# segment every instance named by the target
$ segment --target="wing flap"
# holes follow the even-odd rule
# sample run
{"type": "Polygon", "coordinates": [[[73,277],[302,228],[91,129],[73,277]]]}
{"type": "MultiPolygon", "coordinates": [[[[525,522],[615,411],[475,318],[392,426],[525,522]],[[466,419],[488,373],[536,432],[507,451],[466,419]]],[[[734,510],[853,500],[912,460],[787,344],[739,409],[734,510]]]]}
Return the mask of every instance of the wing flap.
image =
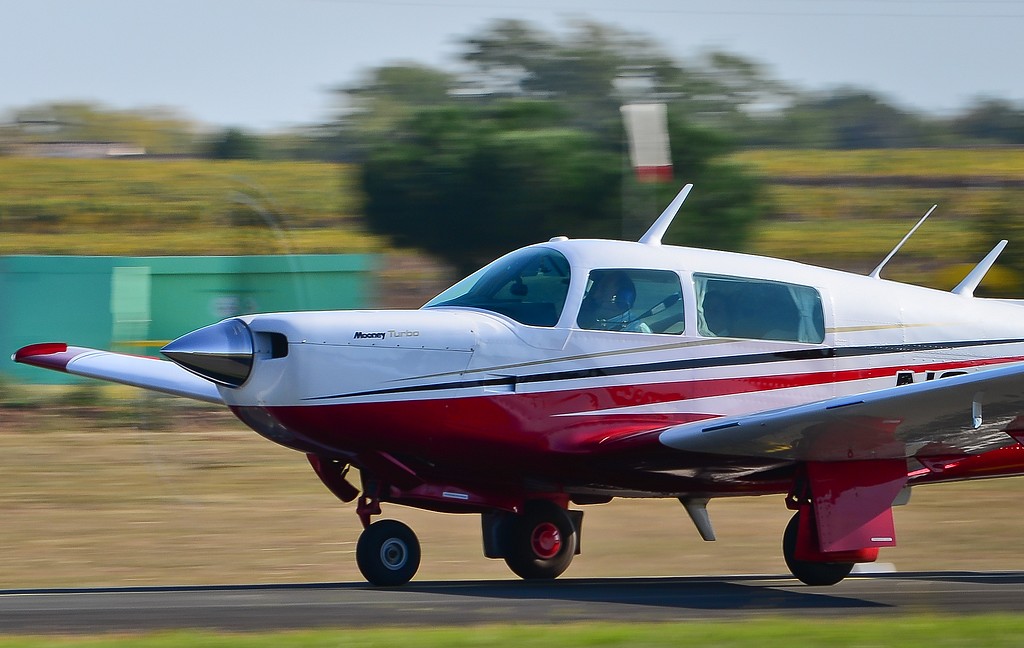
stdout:
{"type": "Polygon", "coordinates": [[[1006,430],[1016,417],[1024,412],[1024,363],[850,396],[750,415],[724,417],[676,426],[663,432],[659,439],[667,446],[688,451],[805,461],[836,461],[904,458],[919,455],[964,455],[977,454],[1013,443],[1006,430]]]}
{"type": "Polygon", "coordinates": [[[206,402],[220,404],[224,402],[216,386],[211,382],[191,373],[171,362],[152,358],[72,346],[61,343],[47,343],[28,346],[18,350],[11,358],[16,362],[80,376],[128,385],[206,402]]]}

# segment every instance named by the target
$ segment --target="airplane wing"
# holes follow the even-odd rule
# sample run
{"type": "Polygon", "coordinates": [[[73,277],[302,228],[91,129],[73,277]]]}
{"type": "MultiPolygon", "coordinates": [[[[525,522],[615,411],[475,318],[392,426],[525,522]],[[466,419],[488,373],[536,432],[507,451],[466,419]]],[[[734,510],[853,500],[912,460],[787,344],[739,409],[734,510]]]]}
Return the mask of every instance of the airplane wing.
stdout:
{"type": "Polygon", "coordinates": [[[659,438],[667,446],[687,451],[805,461],[837,461],[977,454],[1014,443],[1012,437],[1024,440],[1024,417],[1018,422],[1018,416],[1024,413],[1024,362],[1009,366],[901,386],[750,415],[728,416],[675,426],[662,432],[659,438]]]}
{"type": "Polygon", "coordinates": [[[189,372],[172,362],[146,357],[72,346],[61,343],[46,343],[27,346],[18,350],[11,358],[17,362],[76,375],[134,386],[169,394],[217,404],[224,404],[215,384],[189,372]]]}

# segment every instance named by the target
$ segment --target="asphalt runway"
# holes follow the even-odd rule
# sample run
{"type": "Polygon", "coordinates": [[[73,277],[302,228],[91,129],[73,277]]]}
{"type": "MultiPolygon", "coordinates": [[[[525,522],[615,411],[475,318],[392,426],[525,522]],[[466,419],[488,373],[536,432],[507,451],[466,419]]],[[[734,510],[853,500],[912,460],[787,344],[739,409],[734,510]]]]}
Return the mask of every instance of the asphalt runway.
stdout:
{"type": "Polygon", "coordinates": [[[61,589],[0,590],[0,633],[11,634],[129,632],[189,628],[241,631],[326,627],[453,626],[487,623],[552,623],[595,620],[629,622],[680,621],[695,619],[728,619],[774,615],[791,617],[917,613],[962,614],[989,612],[1024,612],[1024,572],[933,572],[853,576],[834,587],[816,588],[805,586],[790,578],[766,576],[595,579],[560,579],[552,582],[498,581],[417,582],[395,590],[350,583],[61,589]]]}

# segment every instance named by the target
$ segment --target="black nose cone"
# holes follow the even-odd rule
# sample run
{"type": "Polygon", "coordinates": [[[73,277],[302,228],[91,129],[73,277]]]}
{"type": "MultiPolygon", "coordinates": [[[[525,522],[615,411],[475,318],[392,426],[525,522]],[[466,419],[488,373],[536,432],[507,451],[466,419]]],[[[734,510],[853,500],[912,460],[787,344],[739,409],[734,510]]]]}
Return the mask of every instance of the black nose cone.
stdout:
{"type": "Polygon", "coordinates": [[[245,323],[237,319],[229,319],[210,326],[199,329],[176,339],[162,348],[161,353],[182,367],[200,376],[216,383],[231,387],[238,387],[246,381],[252,369],[254,356],[253,336],[245,323]]]}

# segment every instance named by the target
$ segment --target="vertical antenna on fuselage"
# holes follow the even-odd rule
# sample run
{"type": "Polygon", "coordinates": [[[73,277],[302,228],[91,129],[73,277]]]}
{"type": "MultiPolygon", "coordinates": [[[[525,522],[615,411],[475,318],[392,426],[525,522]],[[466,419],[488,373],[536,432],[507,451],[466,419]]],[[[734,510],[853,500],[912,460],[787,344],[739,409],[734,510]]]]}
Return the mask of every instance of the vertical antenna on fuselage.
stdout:
{"type": "Polygon", "coordinates": [[[692,184],[686,184],[671,202],[655,222],[649,229],[639,240],[640,243],[656,246],[661,245],[661,240],[693,186],[692,184]]]}
{"type": "Polygon", "coordinates": [[[932,206],[926,213],[882,261],[869,275],[871,278],[880,278],[880,273],[883,268],[888,262],[925,221],[937,207],[937,204],[932,206]]]}
{"type": "Polygon", "coordinates": [[[1000,241],[978,265],[974,267],[964,280],[956,287],[951,292],[969,297],[974,297],[974,291],[980,283],[1006,246],[1008,242],[1006,239],[1000,241]]]}

